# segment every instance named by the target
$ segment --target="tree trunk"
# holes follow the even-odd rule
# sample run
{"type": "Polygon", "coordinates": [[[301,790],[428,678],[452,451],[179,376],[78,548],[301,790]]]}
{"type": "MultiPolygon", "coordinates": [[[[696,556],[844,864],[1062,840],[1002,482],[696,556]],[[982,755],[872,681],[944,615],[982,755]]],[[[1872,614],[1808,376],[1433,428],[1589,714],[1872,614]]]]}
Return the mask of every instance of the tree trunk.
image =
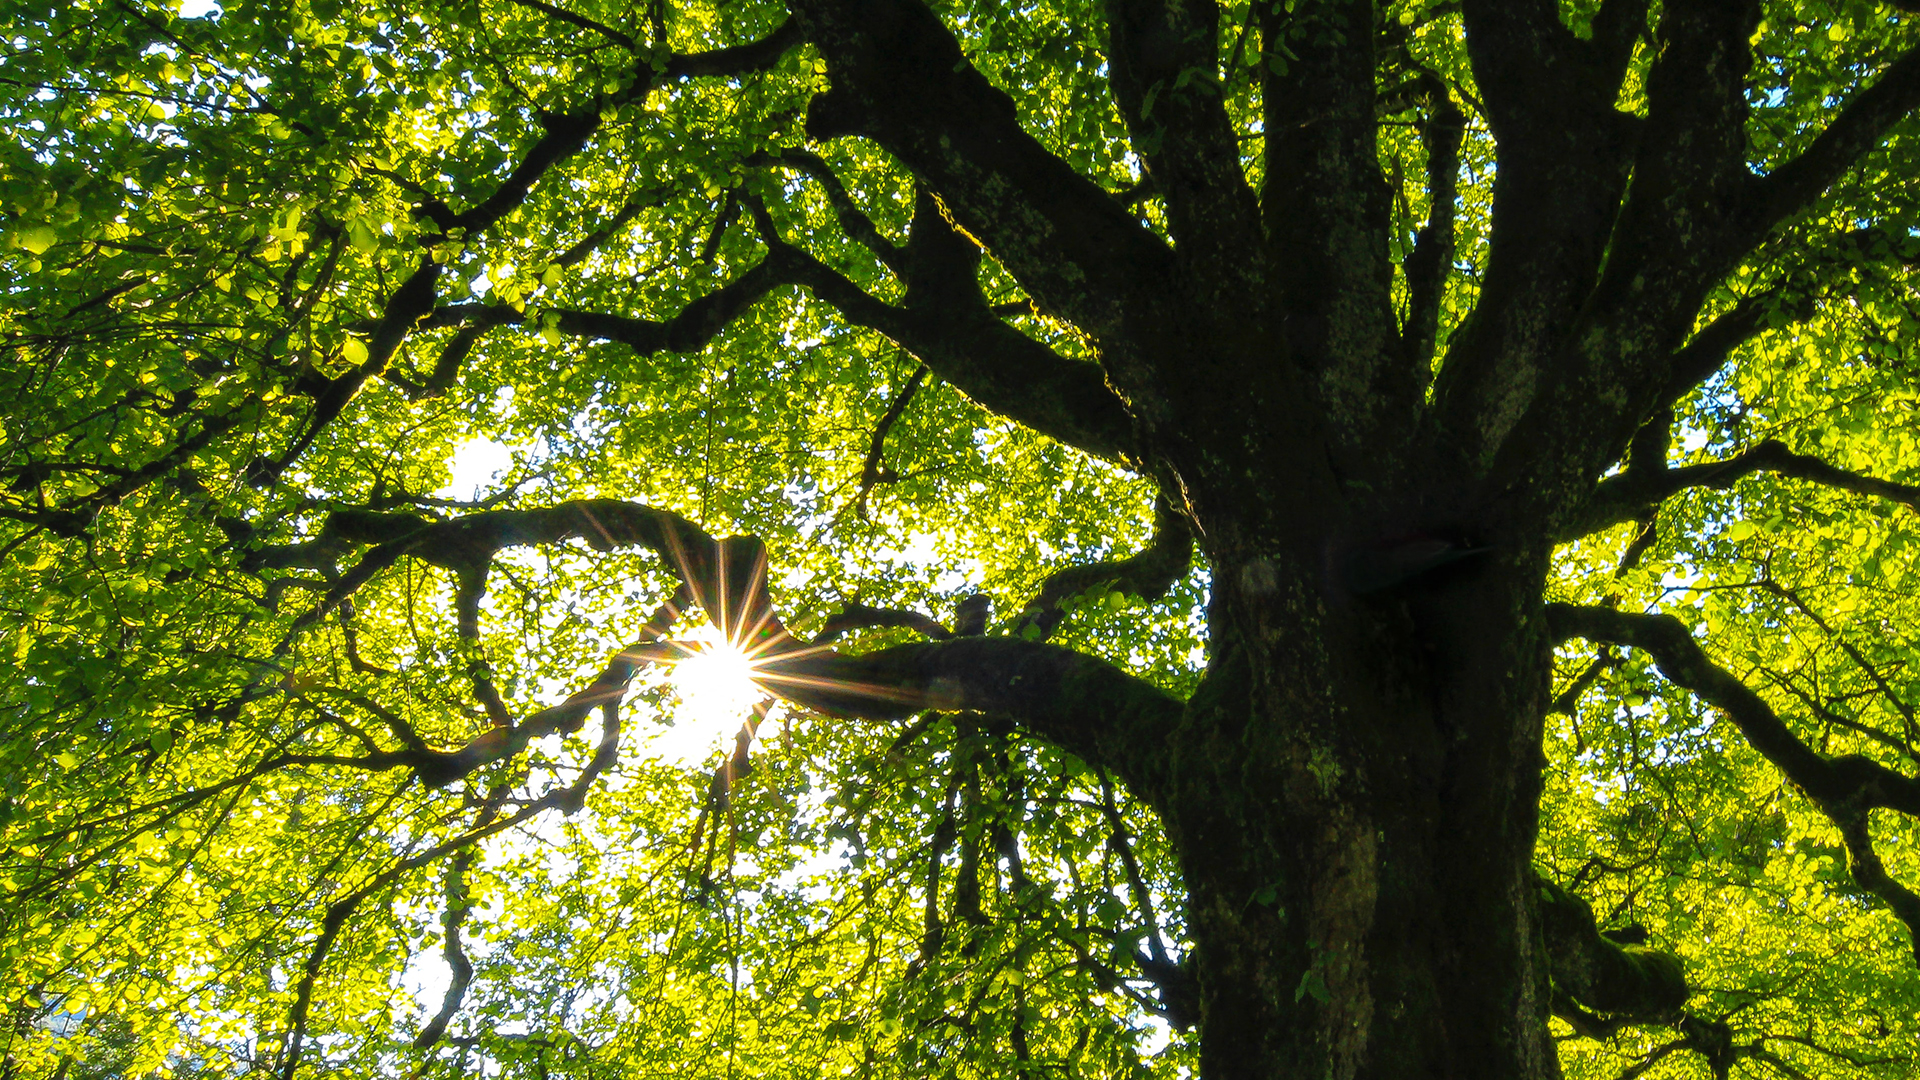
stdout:
{"type": "Polygon", "coordinates": [[[1214,559],[1213,658],[1175,744],[1163,814],[1186,875],[1204,1074],[1210,1080],[1352,1077],[1551,1077],[1560,1075],[1547,1024],[1551,993],[1530,861],[1535,838],[1550,657],[1540,600],[1545,554],[1504,551],[1496,545],[1383,586],[1339,550],[1214,559]]]}

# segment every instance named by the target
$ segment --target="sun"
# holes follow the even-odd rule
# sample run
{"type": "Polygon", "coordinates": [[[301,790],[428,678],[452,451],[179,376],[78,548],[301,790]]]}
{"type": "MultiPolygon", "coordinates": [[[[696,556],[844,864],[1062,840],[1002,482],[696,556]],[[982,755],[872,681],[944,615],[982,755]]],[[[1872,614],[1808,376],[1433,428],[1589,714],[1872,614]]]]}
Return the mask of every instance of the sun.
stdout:
{"type": "Polygon", "coordinates": [[[731,748],[731,741],[751,715],[754,706],[770,695],[754,682],[755,662],[709,623],[680,639],[688,651],[666,666],[664,682],[675,698],[668,726],[648,740],[648,752],[655,757],[693,768],[708,760],[717,749],[731,748]]]}
{"type": "Polygon", "coordinates": [[[741,722],[751,706],[767,695],[754,681],[755,662],[708,624],[683,640],[698,647],[670,665],[668,680],[679,698],[683,712],[741,722]]]}

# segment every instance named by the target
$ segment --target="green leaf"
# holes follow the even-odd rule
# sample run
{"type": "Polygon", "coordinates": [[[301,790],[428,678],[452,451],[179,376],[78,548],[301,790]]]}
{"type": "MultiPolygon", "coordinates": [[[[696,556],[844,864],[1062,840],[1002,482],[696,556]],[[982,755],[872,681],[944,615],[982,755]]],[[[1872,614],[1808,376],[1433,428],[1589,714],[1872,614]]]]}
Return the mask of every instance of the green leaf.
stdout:
{"type": "Polygon", "coordinates": [[[33,226],[16,231],[13,235],[20,247],[35,255],[45,254],[58,240],[58,234],[49,226],[33,226]]]}

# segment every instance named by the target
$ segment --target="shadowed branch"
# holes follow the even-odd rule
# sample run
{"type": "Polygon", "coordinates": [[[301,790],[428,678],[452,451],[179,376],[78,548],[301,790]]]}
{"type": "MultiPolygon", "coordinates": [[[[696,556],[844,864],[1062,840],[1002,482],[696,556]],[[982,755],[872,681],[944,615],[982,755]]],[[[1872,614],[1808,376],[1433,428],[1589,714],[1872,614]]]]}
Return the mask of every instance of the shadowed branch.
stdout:
{"type": "Polygon", "coordinates": [[[1132,557],[1065,568],[1050,575],[1016,617],[1009,633],[1030,640],[1046,640],[1066,616],[1073,601],[1103,587],[1147,600],[1158,600],[1188,572],[1192,553],[1192,536],[1185,522],[1163,498],[1155,503],[1155,532],[1148,546],[1132,557]]]}
{"type": "Polygon", "coordinates": [[[1858,494],[1894,501],[1920,513],[1920,486],[1889,481],[1842,469],[1813,456],[1794,453],[1782,442],[1771,439],[1730,459],[1677,468],[1637,466],[1600,482],[1585,512],[1562,534],[1562,540],[1570,540],[1622,522],[1643,517],[1672,495],[1691,488],[1727,489],[1745,476],[1764,471],[1858,494]]]}
{"type": "Polygon", "coordinates": [[[1806,745],[1756,692],[1707,658],[1684,624],[1668,615],[1635,615],[1602,608],[1549,604],[1549,622],[1558,638],[1579,637],[1643,650],[1653,657],[1664,677],[1692,691],[1728,716],[1753,748],[1769,760],[1840,828],[1846,838],[1855,882],[1884,901],[1911,933],[1917,960],[1920,956],[1920,896],[1885,873],[1868,835],[1868,816],[1873,809],[1891,809],[1910,816],[1920,816],[1920,782],[1858,754],[1831,758],[1806,745]]]}

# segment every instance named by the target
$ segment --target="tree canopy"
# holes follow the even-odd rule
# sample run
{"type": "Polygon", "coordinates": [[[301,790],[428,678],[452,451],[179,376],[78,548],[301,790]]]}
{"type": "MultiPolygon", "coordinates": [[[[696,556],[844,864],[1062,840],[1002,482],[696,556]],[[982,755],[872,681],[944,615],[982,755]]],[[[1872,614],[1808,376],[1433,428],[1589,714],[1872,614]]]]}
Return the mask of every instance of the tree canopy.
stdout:
{"type": "Polygon", "coordinates": [[[1920,653],[1920,350],[1920,12],[1903,0],[1436,2],[752,0],[247,0],[183,10],[172,0],[6,0],[0,152],[0,1077],[227,1076],[1239,1076],[1910,1077],[1920,1065],[1920,653]],[[739,646],[757,683],[673,681],[739,646]]]}

